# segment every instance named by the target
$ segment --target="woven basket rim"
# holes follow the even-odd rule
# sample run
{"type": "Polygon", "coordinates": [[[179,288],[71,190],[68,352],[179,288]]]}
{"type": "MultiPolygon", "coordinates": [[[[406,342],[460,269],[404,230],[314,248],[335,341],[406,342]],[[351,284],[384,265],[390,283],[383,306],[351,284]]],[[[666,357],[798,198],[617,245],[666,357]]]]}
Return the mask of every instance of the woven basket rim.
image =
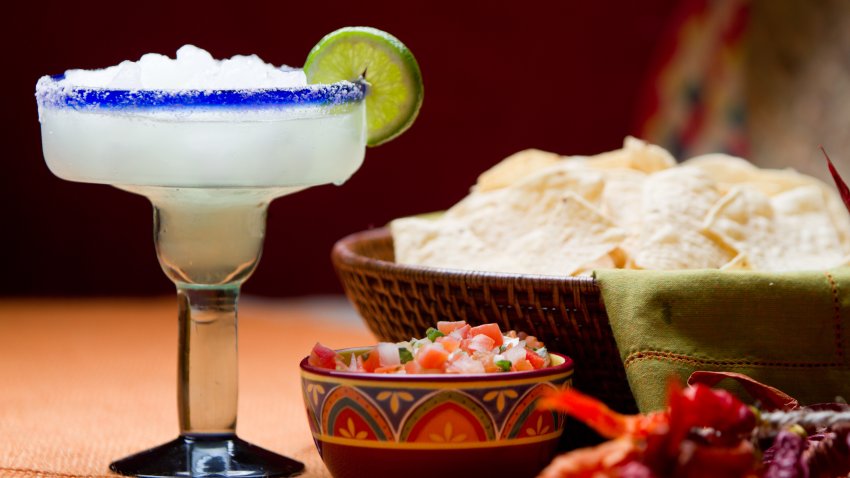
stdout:
{"type": "Polygon", "coordinates": [[[570,283],[587,288],[598,288],[596,281],[591,277],[560,276],[478,271],[405,265],[361,255],[354,251],[354,247],[359,243],[391,239],[391,233],[387,227],[380,227],[350,234],[337,241],[332,250],[332,261],[337,267],[344,266],[378,272],[391,272],[394,276],[417,281],[441,281],[460,282],[468,284],[500,282],[505,283],[509,282],[521,287],[527,286],[544,287],[561,286],[565,283],[570,283]]]}

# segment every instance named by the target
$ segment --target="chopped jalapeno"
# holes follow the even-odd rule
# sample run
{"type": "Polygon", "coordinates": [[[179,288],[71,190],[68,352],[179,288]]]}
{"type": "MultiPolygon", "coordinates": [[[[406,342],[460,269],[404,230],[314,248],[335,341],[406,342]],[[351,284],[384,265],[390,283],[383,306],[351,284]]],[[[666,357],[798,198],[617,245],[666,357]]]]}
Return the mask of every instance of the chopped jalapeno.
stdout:
{"type": "Polygon", "coordinates": [[[444,334],[438,330],[432,327],[427,329],[426,334],[427,338],[432,342],[437,341],[435,340],[439,337],[444,336],[446,335],[444,334]]]}
{"type": "Polygon", "coordinates": [[[504,372],[510,371],[512,365],[510,361],[506,360],[499,360],[493,363],[497,366],[504,372]]]}
{"type": "Polygon", "coordinates": [[[400,359],[402,364],[409,362],[414,358],[410,350],[409,350],[405,347],[399,347],[399,353],[400,359]]]}

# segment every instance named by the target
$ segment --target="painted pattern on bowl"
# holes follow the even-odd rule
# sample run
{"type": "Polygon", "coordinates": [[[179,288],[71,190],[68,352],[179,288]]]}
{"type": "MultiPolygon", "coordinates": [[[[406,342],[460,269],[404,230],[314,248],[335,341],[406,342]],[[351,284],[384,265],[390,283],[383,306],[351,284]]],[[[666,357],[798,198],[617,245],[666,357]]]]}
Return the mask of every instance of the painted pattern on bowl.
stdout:
{"type": "Polygon", "coordinates": [[[492,447],[535,443],[558,440],[563,429],[564,417],[559,413],[536,409],[537,401],[547,392],[571,386],[573,370],[571,359],[558,356],[562,363],[550,368],[530,372],[468,376],[446,375],[370,375],[324,371],[313,368],[302,361],[302,387],[309,423],[320,454],[325,443],[359,447],[418,450],[450,448],[454,449],[492,447]]]}

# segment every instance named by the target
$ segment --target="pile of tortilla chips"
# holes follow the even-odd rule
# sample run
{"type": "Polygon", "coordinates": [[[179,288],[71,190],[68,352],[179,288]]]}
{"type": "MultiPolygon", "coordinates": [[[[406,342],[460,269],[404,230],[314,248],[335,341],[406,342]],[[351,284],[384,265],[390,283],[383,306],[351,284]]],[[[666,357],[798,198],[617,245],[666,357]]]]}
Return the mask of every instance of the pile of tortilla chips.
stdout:
{"type": "Polygon", "coordinates": [[[622,268],[663,270],[712,268],[772,271],[825,269],[847,264],[850,253],[850,217],[834,189],[819,180],[790,170],[762,170],[742,159],[720,154],[695,157],[678,165],[665,149],[628,137],[622,149],[590,157],[565,157],[537,150],[520,151],[482,174],[468,196],[439,217],[397,219],[391,223],[397,263],[466,270],[553,275],[581,275],[599,268],[622,268]]]}

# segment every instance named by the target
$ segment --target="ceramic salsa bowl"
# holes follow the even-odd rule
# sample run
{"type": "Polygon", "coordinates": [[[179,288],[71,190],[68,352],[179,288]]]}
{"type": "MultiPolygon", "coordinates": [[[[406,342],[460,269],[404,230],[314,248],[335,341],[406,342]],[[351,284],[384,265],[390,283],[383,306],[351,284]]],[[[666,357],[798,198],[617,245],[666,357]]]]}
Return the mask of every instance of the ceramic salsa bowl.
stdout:
{"type": "MultiPolygon", "coordinates": [[[[306,357],[301,363],[302,391],[309,423],[318,451],[333,476],[339,478],[368,476],[372,478],[393,477],[508,476],[512,478],[533,477],[552,460],[566,420],[562,414],[535,408],[538,401],[546,392],[572,386],[573,360],[562,355],[553,354],[553,367],[539,370],[495,374],[443,375],[432,374],[414,375],[370,374],[333,371],[310,366],[306,357]]],[[[341,349],[342,354],[362,353],[369,349],[341,349]]]]}

